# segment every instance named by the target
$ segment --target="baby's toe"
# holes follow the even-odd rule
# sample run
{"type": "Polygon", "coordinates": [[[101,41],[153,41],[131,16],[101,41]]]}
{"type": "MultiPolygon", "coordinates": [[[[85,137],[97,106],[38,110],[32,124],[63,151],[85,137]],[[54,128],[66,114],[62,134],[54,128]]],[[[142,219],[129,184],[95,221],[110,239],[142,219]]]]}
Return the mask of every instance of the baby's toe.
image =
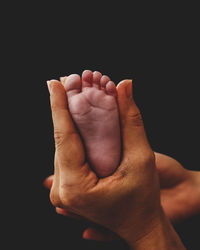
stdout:
{"type": "Polygon", "coordinates": [[[81,89],[81,80],[79,75],[77,74],[72,74],[66,78],[64,84],[65,89],[68,97],[74,96],[75,95],[79,93],[80,93],[81,89]]]}
{"type": "Polygon", "coordinates": [[[96,71],[94,72],[93,73],[93,87],[98,88],[96,89],[100,89],[100,81],[102,77],[102,74],[100,72],[96,71]]]}
{"type": "Polygon", "coordinates": [[[114,83],[115,82],[109,81],[106,85],[106,92],[108,95],[117,96],[117,92],[116,87],[114,83]]]}
{"type": "Polygon", "coordinates": [[[106,85],[110,80],[110,78],[108,76],[104,75],[103,75],[100,81],[100,85],[102,90],[105,90],[106,85]]]}
{"type": "Polygon", "coordinates": [[[88,87],[92,87],[92,83],[93,75],[92,71],[88,70],[84,70],[86,71],[83,71],[82,76],[82,88],[88,87]]]}

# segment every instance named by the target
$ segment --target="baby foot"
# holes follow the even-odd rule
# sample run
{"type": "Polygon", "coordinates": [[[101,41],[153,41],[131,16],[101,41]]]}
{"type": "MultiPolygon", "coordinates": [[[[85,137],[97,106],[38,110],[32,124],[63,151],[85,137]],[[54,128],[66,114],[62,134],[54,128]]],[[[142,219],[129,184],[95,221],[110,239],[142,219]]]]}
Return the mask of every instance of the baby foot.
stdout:
{"type": "Polygon", "coordinates": [[[92,72],[87,70],[82,73],[82,80],[78,74],[71,75],[66,78],[64,84],[68,98],[69,110],[76,125],[83,139],[86,149],[88,161],[91,165],[98,176],[105,177],[113,173],[119,164],[121,152],[120,129],[118,107],[116,98],[117,94],[115,85],[108,76],[103,76],[99,71],[92,72]]]}

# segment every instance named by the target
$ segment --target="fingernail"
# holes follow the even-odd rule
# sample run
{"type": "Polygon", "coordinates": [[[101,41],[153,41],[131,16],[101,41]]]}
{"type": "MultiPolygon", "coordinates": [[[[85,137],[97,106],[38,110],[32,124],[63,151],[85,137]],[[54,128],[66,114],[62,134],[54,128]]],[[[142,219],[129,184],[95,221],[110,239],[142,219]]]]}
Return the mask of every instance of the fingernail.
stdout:
{"type": "Polygon", "coordinates": [[[58,207],[55,207],[55,209],[56,213],[60,214],[60,211],[58,207]]]}
{"type": "Polygon", "coordinates": [[[91,240],[93,238],[88,234],[87,230],[85,230],[82,235],[82,238],[86,240],[91,240]]]}
{"type": "Polygon", "coordinates": [[[60,77],[60,81],[64,87],[64,85],[65,81],[67,77],[68,76],[63,76],[65,77],[60,77]]]}
{"type": "Polygon", "coordinates": [[[132,97],[132,80],[131,79],[127,79],[128,83],[126,87],[126,93],[127,97],[132,97]]]}
{"type": "Polygon", "coordinates": [[[50,94],[51,94],[51,81],[49,79],[47,82],[47,86],[50,94]]]}
{"type": "Polygon", "coordinates": [[[47,85],[50,95],[54,93],[53,92],[52,84],[55,84],[53,83],[58,81],[53,79],[52,80],[48,80],[47,83],[47,85]]]}

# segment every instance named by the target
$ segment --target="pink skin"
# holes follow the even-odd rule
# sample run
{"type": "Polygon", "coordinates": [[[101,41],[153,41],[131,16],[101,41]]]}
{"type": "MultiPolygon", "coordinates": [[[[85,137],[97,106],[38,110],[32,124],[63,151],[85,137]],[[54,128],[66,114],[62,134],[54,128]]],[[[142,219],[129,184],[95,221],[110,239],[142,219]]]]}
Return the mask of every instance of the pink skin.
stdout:
{"type": "Polygon", "coordinates": [[[91,166],[99,177],[105,177],[111,175],[119,165],[121,152],[120,128],[118,108],[116,97],[117,93],[115,85],[108,76],[103,76],[99,71],[92,72],[86,69],[82,74],[82,80],[78,74],[73,74],[65,78],[64,86],[66,90],[70,112],[75,123],[81,135],[85,145],[88,161],[90,162],[91,166]]]}

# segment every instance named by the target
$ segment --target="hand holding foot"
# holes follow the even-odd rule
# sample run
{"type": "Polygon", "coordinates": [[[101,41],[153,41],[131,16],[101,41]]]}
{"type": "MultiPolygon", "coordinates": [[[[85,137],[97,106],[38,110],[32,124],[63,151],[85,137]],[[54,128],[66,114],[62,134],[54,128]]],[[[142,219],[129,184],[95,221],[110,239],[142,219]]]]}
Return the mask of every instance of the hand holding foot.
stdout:
{"type": "Polygon", "coordinates": [[[113,175],[100,180],[90,168],[86,160],[83,145],[70,117],[67,107],[65,92],[62,85],[58,82],[50,82],[51,101],[56,148],[55,159],[55,176],[51,190],[51,200],[54,206],[60,207],[79,215],[104,226],[116,233],[127,241],[130,246],[135,249],[143,249],[150,246],[155,247],[161,247],[158,249],[184,249],[179,239],[164,216],[160,205],[158,177],[155,167],[154,155],[147,141],[139,111],[134,102],[131,95],[132,87],[131,83],[127,81],[123,82],[118,89],[118,97],[122,128],[123,148],[123,157],[120,165],[113,175]]]}
{"type": "MultiPolygon", "coordinates": [[[[161,197],[161,204],[165,213],[172,223],[174,224],[196,215],[200,213],[200,171],[193,171],[185,169],[179,162],[169,156],[158,153],[155,153],[156,165],[157,170],[159,175],[159,179],[161,191],[160,195],[161,197]]],[[[116,235],[111,232],[97,228],[90,228],[84,230],[83,237],[92,240],[108,241],[117,239],[116,235]]],[[[48,181],[51,186],[51,177],[48,181]]],[[[60,211],[62,215],[63,210],[60,211]]]]}
{"type": "MultiPolygon", "coordinates": [[[[166,155],[155,152],[156,166],[158,172],[161,191],[161,203],[164,211],[167,216],[173,224],[181,221],[195,215],[200,213],[200,171],[191,171],[184,168],[182,166],[179,162],[172,158],[166,155]]],[[[89,228],[84,231],[83,236],[84,238],[92,240],[108,241],[116,239],[116,235],[109,231],[104,229],[101,231],[99,227],[97,228],[89,228]]],[[[50,189],[52,185],[53,180],[53,176],[49,176],[45,181],[45,186],[50,189]]],[[[72,217],[69,213],[62,209],[58,209],[56,212],[63,215],[72,217]]],[[[81,219],[81,218],[73,215],[73,218],[81,219]]]]}

